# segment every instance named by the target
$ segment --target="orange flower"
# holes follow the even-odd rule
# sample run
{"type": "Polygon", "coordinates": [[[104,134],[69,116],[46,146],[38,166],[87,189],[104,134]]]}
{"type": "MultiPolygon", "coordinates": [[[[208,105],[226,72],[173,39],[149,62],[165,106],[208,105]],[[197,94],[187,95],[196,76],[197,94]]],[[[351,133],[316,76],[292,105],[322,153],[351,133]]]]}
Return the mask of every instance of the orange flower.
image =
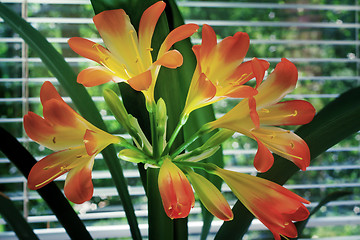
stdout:
{"type": "Polygon", "coordinates": [[[296,66],[286,59],[282,59],[275,69],[259,87],[257,95],[249,99],[245,99],[222,117],[208,124],[212,128],[225,128],[242,133],[256,140],[258,144],[258,149],[254,161],[254,165],[258,171],[263,172],[267,171],[273,164],[274,159],[269,150],[295,163],[301,170],[306,170],[310,163],[310,153],[307,145],[304,140],[292,132],[273,126],[286,125],[296,125],[305,124],[311,121],[315,114],[315,110],[310,103],[302,100],[279,102],[286,94],[294,89],[296,84],[298,76],[296,66]]]}
{"type": "Polygon", "coordinates": [[[151,42],[155,27],[158,20],[165,7],[165,3],[160,1],[147,8],[141,18],[139,26],[139,33],[137,34],[127,14],[121,9],[104,11],[96,15],[93,20],[107,48],[86,39],[75,37],[69,40],[70,47],[77,53],[82,56],[97,62],[103,66],[90,67],[82,71],[78,76],[78,82],[88,87],[99,85],[110,81],[117,82],[125,81],[135,90],[143,92],[148,102],[154,102],[154,89],[156,80],[161,66],[172,68],[176,68],[182,65],[183,61],[182,55],[176,50],[169,50],[173,44],[190,36],[199,29],[196,24],[185,24],[171,31],[162,44],[158,53],[156,61],[153,62],[151,54],[151,42]]]}
{"type": "Polygon", "coordinates": [[[158,177],[158,184],[160,193],[165,211],[168,217],[172,219],[181,218],[187,217],[191,209],[194,205],[195,200],[192,188],[184,173],[168,158],[166,158],[161,166],[158,177]]]}
{"type": "Polygon", "coordinates": [[[95,156],[107,146],[112,143],[120,142],[120,138],[107,133],[97,128],[84,119],[66,104],[50,82],[45,82],[42,87],[40,93],[40,97],[43,108],[43,112],[44,118],[32,112],[24,116],[24,127],[27,134],[30,138],[52,150],[58,151],[42,159],[34,165],[29,174],[28,179],[28,184],[29,188],[34,190],[39,189],[63,174],[69,172],[66,178],[64,189],[66,197],[71,201],[79,204],[91,199],[93,192],[93,185],[91,179],[91,173],[95,156]]]}
{"type": "Polygon", "coordinates": [[[255,58],[250,61],[242,63],[248,50],[250,42],[249,37],[245,32],[237,32],[234,36],[230,36],[224,39],[218,44],[214,30],[209,26],[205,24],[202,29],[202,44],[194,46],[193,49],[197,59],[197,65],[192,79],[187,98],[185,108],[183,113],[185,116],[194,110],[213,103],[227,97],[244,98],[253,96],[257,93],[256,88],[262,80],[265,72],[269,68],[269,63],[264,60],[259,60],[255,58]],[[244,84],[255,77],[257,82],[255,89],[244,84]]]}
{"type": "Polygon", "coordinates": [[[213,173],[217,175],[223,179],[231,189],[236,196],[252,214],[256,217],[273,233],[275,240],[281,240],[280,235],[292,238],[297,237],[297,230],[292,221],[301,221],[307,219],[309,215],[309,211],[307,209],[302,203],[310,204],[310,202],[281,186],[272,182],[258,177],[222,169],[215,166],[213,173]]]}

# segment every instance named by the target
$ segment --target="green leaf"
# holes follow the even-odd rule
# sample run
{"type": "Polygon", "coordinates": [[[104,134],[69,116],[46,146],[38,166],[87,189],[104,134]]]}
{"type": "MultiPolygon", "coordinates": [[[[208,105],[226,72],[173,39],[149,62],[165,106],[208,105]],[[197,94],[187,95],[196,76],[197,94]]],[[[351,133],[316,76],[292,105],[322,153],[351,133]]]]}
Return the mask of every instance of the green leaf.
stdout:
{"type": "MultiPolygon", "coordinates": [[[[35,29],[28,23],[7,7],[4,4],[0,3],[0,15],[25,41],[39,56],[44,63],[61,84],[67,92],[75,105],[83,117],[98,127],[106,131],[106,127],[94,103],[84,87],[81,85],[76,83],[76,75],[69,65],[65,61],[64,59],[46,39],[35,29]]],[[[123,174],[122,168],[116,154],[115,148],[111,145],[101,152],[109,169],[118,192],[123,204],[130,227],[134,239],[141,239],[141,237],[130,196],[127,188],[124,187],[127,183],[123,174]]]]}
{"type": "Polygon", "coordinates": [[[0,212],[3,217],[6,221],[11,227],[19,239],[30,240],[35,240],[39,239],[35,234],[32,229],[10,199],[6,196],[0,192],[0,212]]]}
{"type": "MultiPolygon", "coordinates": [[[[297,227],[298,236],[301,237],[301,234],[309,220],[311,216],[321,209],[321,207],[332,201],[334,201],[342,197],[353,194],[353,192],[349,191],[337,191],[329,194],[319,202],[317,206],[313,209],[312,209],[310,213],[309,218],[303,221],[297,222],[295,223],[296,229],[297,227]]],[[[298,238],[293,238],[296,239],[298,238]]]]}
{"type": "MultiPolygon", "coordinates": [[[[42,188],[37,190],[37,191],[47,204],[56,216],[65,229],[71,239],[92,239],[91,235],[89,234],[84,225],[67,200],[54,182],[51,182],[42,188]]],[[[0,149],[7,157],[20,171],[26,178],[34,164],[37,162],[29,152],[9,133],[4,129],[0,126],[0,149]]]]}
{"type": "MultiPolygon", "coordinates": [[[[347,137],[359,131],[360,127],[360,86],[342,94],[323,108],[314,118],[309,124],[302,126],[294,132],[304,139],[307,143],[310,150],[312,162],[316,160],[316,157],[347,137]]],[[[234,216],[234,220],[223,224],[216,235],[215,239],[219,240],[234,239],[241,239],[246,232],[254,216],[249,213],[247,209],[238,200],[233,208],[234,216]]],[[[294,174],[299,170],[293,163],[285,159],[275,155],[275,161],[273,166],[267,173],[258,174],[258,176],[272,181],[282,185],[294,174]]]]}

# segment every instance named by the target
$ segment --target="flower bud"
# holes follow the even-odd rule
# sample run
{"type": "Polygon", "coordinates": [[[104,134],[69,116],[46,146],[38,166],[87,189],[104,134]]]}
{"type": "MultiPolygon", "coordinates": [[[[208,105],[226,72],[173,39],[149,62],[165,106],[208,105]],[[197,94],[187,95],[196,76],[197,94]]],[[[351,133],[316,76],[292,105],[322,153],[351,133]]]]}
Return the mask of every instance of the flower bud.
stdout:
{"type": "Polygon", "coordinates": [[[195,200],[192,188],[184,173],[167,157],[160,168],[158,180],[159,189],[165,211],[168,217],[172,219],[180,218],[184,218],[188,216],[191,209],[194,205],[195,200]]]}

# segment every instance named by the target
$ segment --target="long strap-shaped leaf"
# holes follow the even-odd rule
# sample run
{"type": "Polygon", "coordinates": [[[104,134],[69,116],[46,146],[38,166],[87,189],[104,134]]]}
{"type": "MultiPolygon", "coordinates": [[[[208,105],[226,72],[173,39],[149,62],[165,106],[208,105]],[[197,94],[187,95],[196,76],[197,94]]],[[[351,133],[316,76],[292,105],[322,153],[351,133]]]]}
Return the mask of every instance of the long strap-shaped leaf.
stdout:
{"type": "Polygon", "coordinates": [[[22,240],[22,239],[33,240],[37,240],[39,239],[35,234],[32,229],[10,199],[5,196],[4,194],[0,193],[0,213],[13,230],[18,238],[22,240]]]}
{"type": "MultiPolygon", "coordinates": [[[[307,143],[309,147],[312,161],[318,156],[334,145],[352,134],[356,133],[360,128],[360,86],[346,92],[324,107],[315,117],[312,122],[299,128],[295,133],[302,137],[307,143]]],[[[241,239],[246,232],[254,216],[238,201],[233,208],[234,216],[234,220],[223,224],[216,236],[215,240],[241,239]]],[[[272,168],[268,172],[258,175],[261,177],[272,181],[282,185],[295,173],[299,170],[296,166],[289,161],[285,159],[275,155],[275,162],[272,168]]]]}
{"type": "MultiPolygon", "coordinates": [[[[56,185],[56,184],[52,182],[42,188],[37,190],[40,195],[48,205],[65,229],[70,237],[73,239],[92,239],[92,238],[86,229],[83,223],[73,209],[63,194],[56,185]]],[[[29,152],[9,133],[4,129],[0,126],[0,149],[8,158],[20,171],[27,179],[27,177],[33,165],[37,162],[29,152]]]]}
{"type": "MultiPolygon", "coordinates": [[[[83,117],[98,127],[106,131],[106,127],[93,101],[83,86],[76,83],[76,75],[69,65],[64,60],[64,59],[46,39],[35,29],[28,23],[7,7],[4,4],[0,3],[0,15],[26,42],[39,56],[44,63],[65,89],[83,117]]],[[[131,232],[134,239],[141,239],[141,236],[131,200],[127,187],[127,183],[123,174],[122,168],[117,158],[114,147],[111,145],[102,151],[104,159],[109,169],[118,192],[123,204],[130,227],[131,232]]]]}

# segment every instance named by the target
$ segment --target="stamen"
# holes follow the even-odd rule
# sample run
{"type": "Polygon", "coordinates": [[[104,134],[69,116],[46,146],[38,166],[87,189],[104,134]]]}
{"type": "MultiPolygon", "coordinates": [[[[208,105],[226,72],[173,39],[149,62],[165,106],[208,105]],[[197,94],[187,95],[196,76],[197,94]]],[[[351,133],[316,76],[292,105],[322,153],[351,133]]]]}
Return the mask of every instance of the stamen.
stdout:
{"type": "Polygon", "coordinates": [[[285,236],[281,234],[279,234],[279,235],[287,240],[288,240],[290,239],[285,236]]]}
{"type": "Polygon", "coordinates": [[[283,154],[297,159],[302,160],[303,158],[290,154],[286,152],[280,151],[278,148],[277,151],[283,154]]]}
{"type": "Polygon", "coordinates": [[[141,60],[141,57],[139,52],[138,45],[136,43],[135,38],[133,34],[134,34],[136,33],[132,30],[129,31],[129,32],[132,43],[135,51],[136,55],[137,58],[135,63],[139,63],[140,65],[141,66],[137,65],[138,67],[140,72],[144,72],[145,70],[145,68],[141,60]]]}
{"type": "Polygon", "coordinates": [[[69,170],[65,167],[61,167],[60,170],[61,171],[57,173],[48,179],[43,182],[39,184],[35,185],[36,188],[40,186],[44,185],[52,181],[59,176],[68,171],[69,170]]]}
{"type": "Polygon", "coordinates": [[[56,137],[53,137],[52,141],[55,145],[56,143],[56,137]]]}
{"type": "Polygon", "coordinates": [[[122,66],[124,70],[124,71],[129,78],[131,78],[132,75],[131,75],[127,69],[126,65],[124,64],[122,64],[122,66]]]}
{"type": "MultiPolygon", "coordinates": [[[[99,57],[100,57],[99,63],[105,67],[105,68],[111,72],[116,75],[117,73],[117,69],[119,66],[119,64],[117,63],[107,55],[102,52],[98,46],[100,46],[100,44],[95,44],[94,43],[93,48],[96,48],[99,53],[99,57]]],[[[123,69],[128,78],[130,78],[133,76],[127,70],[125,64],[120,65],[123,69]]],[[[121,69],[120,72],[122,72],[121,69]]]]}
{"type": "Polygon", "coordinates": [[[251,73],[245,73],[237,80],[233,83],[231,84],[236,85],[240,85],[245,83],[244,80],[244,79],[248,78],[252,75],[253,75],[252,71],[251,73]]]}

